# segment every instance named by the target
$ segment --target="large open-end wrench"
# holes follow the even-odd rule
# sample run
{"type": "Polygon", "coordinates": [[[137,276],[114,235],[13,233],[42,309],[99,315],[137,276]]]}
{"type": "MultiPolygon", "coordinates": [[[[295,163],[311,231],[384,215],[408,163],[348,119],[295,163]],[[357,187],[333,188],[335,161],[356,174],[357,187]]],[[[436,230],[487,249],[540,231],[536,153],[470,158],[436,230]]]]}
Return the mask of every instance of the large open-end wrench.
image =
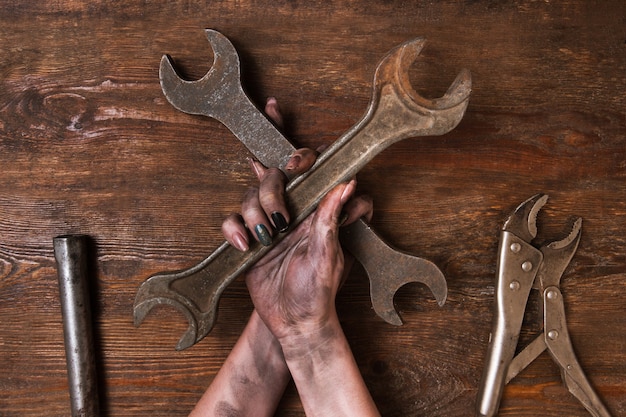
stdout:
{"type": "MultiPolygon", "coordinates": [[[[372,98],[365,116],[321,155],[312,169],[289,183],[287,189],[288,204],[295,214],[292,225],[296,225],[312,212],[323,196],[337,184],[352,177],[377,154],[393,143],[408,137],[441,135],[454,128],[460,121],[467,106],[471,85],[470,72],[463,70],[444,96],[433,100],[423,98],[413,91],[408,78],[408,69],[423,47],[424,40],[417,39],[401,45],[390,52],[381,62],[376,71],[372,98]]],[[[293,148],[261,113],[251,103],[243,91],[239,80],[239,59],[231,43],[222,35],[214,31],[206,31],[214,51],[214,65],[207,75],[198,81],[184,81],[177,76],[166,56],[161,65],[161,83],[167,98],[176,107],[188,113],[209,115],[221,121],[247,145],[264,164],[283,167],[293,148]],[[255,137],[266,140],[267,160],[255,147],[255,137]],[[257,122],[251,123],[239,120],[236,110],[257,122]]],[[[135,303],[135,324],[141,323],[149,311],[157,304],[168,304],[179,308],[189,320],[189,328],[178,344],[177,349],[184,349],[202,339],[211,329],[215,320],[219,297],[227,285],[270,249],[259,245],[254,246],[244,254],[225,243],[198,265],[182,272],[161,274],[149,278],[139,289],[135,303]]],[[[417,257],[422,265],[407,276],[424,273],[418,279],[404,278],[404,282],[423,282],[428,286],[441,304],[445,299],[447,288],[443,274],[433,265],[417,257]]],[[[372,286],[373,305],[391,305],[391,315],[379,314],[389,322],[399,324],[399,318],[393,309],[393,296],[403,280],[395,280],[396,287],[372,286]],[[384,303],[374,299],[389,298],[384,303]]],[[[354,228],[367,228],[362,222],[354,228]]]]}

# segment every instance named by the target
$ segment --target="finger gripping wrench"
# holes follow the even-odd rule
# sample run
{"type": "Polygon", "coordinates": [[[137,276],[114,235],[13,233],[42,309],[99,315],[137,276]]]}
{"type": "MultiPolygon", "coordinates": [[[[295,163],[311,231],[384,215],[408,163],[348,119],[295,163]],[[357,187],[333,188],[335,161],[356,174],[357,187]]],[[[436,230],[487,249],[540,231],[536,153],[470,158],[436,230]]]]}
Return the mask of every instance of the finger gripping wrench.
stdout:
{"type": "MultiPolygon", "coordinates": [[[[469,71],[462,71],[444,96],[433,100],[423,98],[414,92],[408,79],[408,68],[418,55],[425,43],[421,38],[400,45],[390,52],[379,64],[375,74],[372,98],[364,117],[325,151],[307,173],[291,181],[286,188],[287,198],[293,214],[292,226],[297,225],[313,211],[323,196],[336,185],[351,178],[376,155],[391,144],[408,137],[441,135],[454,128],[460,121],[467,107],[471,85],[469,71]]],[[[291,152],[286,152],[285,140],[264,116],[258,119],[261,114],[243,93],[239,80],[239,61],[231,43],[217,31],[206,31],[214,51],[214,65],[206,76],[197,81],[185,81],[178,77],[166,57],[161,64],[161,83],[167,98],[177,109],[190,113],[208,115],[222,121],[266,165],[283,167],[291,152]],[[268,138],[269,151],[265,157],[256,145],[255,137],[268,138]],[[242,115],[258,118],[256,123],[241,122],[242,115]],[[215,110],[217,104],[228,110],[215,110]],[[241,112],[234,117],[234,108],[241,112]]],[[[247,252],[243,253],[224,243],[204,261],[186,271],[156,275],[146,280],[139,289],[135,303],[135,324],[141,323],[149,311],[157,304],[168,304],[179,308],[189,320],[189,328],[178,344],[178,349],[184,349],[202,339],[211,329],[214,324],[219,296],[232,281],[265,254],[270,249],[256,244],[247,252]]],[[[447,287],[443,275],[437,270],[439,276],[426,281],[438,301],[444,301],[447,287]]],[[[393,293],[383,295],[393,298],[393,293]]]]}

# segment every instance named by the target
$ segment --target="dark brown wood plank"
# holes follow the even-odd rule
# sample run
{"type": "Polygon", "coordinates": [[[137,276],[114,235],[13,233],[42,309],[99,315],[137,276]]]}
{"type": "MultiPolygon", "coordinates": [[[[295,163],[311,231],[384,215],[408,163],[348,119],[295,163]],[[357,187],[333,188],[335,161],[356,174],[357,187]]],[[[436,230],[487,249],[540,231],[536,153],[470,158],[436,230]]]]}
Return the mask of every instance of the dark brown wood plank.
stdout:
{"type": "MultiPolygon", "coordinates": [[[[542,240],[560,238],[575,216],[583,217],[582,242],[562,281],[570,334],[581,365],[614,416],[625,416],[626,274],[626,5],[623,1],[413,2],[298,2],[117,2],[64,0],[55,2],[3,2],[0,12],[0,364],[0,416],[66,416],[69,410],[62,331],[52,240],[59,233],[86,233],[94,239],[97,263],[95,312],[102,393],[105,416],[186,415],[220,367],[245,324],[252,307],[243,284],[237,281],[224,295],[216,328],[199,345],[180,353],[172,349],[186,327],[183,316],[169,308],[157,308],[139,329],[132,326],[132,305],[138,285],[154,272],[192,267],[221,243],[219,228],[222,218],[237,207],[241,194],[253,180],[245,160],[247,152],[219,122],[176,112],[162,96],[157,78],[160,55],[170,53],[188,78],[199,78],[210,68],[211,51],[201,29],[216,28],[228,36],[241,54],[245,87],[257,104],[274,94],[287,115],[287,134],[303,147],[332,142],[363,115],[368,101],[375,64],[392,46],[421,35],[429,42],[410,72],[416,89],[428,97],[442,94],[462,66],[472,70],[474,86],[470,106],[459,128],[441,138],[408,139],[381,153],[359,176],[360,188],[375,198],[374,227],[395,246],[434,261],[448,277],[449,301],[440,309],[425,288],[413,284],[401,289],[395,300],[406,325],[397,328],[384,324],[370,308],[367,277],[357,267],[337,300],[341,318],[369,388],[384,416],[472,416],[491,327],[498,231],[509,212],[530,195],[543,191],[552,197],[539,219],[542,240]]],[[[500,416],[584,416],[589,415],[563,385],[556,365],[545,353],[506,387],[500,416]]],[[[295,388],[290,386],[276,415],[303,416],[295,388]]],[[[521,337],[528,343],[541,328],[529,321],[521,337]]],[[[529,303],[529,317],[537,316],[538,302],[529,303]]]]}

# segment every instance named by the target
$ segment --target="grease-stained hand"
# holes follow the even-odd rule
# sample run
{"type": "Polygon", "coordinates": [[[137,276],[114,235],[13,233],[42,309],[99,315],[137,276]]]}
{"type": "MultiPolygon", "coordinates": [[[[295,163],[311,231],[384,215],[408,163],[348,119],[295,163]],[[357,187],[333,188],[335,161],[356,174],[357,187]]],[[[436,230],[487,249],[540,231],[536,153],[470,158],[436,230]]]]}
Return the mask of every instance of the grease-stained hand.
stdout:
{"type": "MultiPolygon", "coordinates": [[[[246,282],[257,312],[278,340],[294,332],[309,332],[318,330],[335,312],[334,300],[344,272],[345,258],[338,240],[339,222],[350,224],[362,216],[369,220],[372,214],[372,201],[366,197],[355,197],[356,179],[337,186],[324,197],[315,212],[286,236],[246,273],[246,282]]],[[[240,214],[232,214],[223,222],[222,231],[227,241],[240,250],[248,250],[251,236],[263,244],[271,245],[273,235],[289,228],[290,215],[285,203],[284,194],[287,176],[277,168],[267,168],[257,161],[252,159],[251,166],[259,181],[259,186],[251,188],[244,197],[240,214]]],[[[299,149],[289,161],[295,175],[306,171],[314,164],[317,153],[309,149],[299,149]]],[[[266,107],[266,112],[270,115],[274,113],[266,107]]]]}
{"type": "MultiPolygon", "coordinates": [[[[312,417],[332,415],[355,417],[376,417],[380,415],[367,389],[339,322],[335,308],[335,296],[352,260],[340,247],[338,237],[340,223],[348,224],[363,216],[369,221],[372,214],[372,201],[365,197],[353,197],[357,181],[353,180],[337,186],[324,197],[316,210],[263,256],[246,274],[246,280],[255,308],[249,322],[225,363],[193,411],[192,416],[231,415],[269,416],[273,414],[291,375],[296,384],[306,415],[312,417]]],[[[284,173],[276,168],[267,168],[253,159],[251,165],[259,181],[259,185],[248,190],[244,197],[240,214],[232,214],[222,224],[223,234],[230,244],[242,251],[248,250],[252,238],[269,245],[276,234],[289,229],[290,215],[283,196],[287,180],[306,171],[314,164],[318,153],[310,149],[298,149],[288,162],[284,173]]],[[[281,127],[282,119],[276,100],[268,99],[265,112],[281,127]]]]}

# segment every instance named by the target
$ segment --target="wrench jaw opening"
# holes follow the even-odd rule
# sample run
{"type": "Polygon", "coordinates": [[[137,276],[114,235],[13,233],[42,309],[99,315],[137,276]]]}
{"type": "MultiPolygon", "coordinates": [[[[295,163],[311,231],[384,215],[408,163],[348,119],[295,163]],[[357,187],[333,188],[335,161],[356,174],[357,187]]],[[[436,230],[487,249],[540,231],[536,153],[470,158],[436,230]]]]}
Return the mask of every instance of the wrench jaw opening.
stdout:
{"type": "Polygon", "coordinates": [[[368,271],[368,274],[379,274],[384,276],[384,280],[377,275],[370,275],[370,290],[372,305],[375,312],[380,317],[386,322],[393,325],[400,326],[404,324],[394,305],[394,297],[400,288],[409,283],[419,283],[424,285],[430,289],[440,308],[444,305],[447,297],[447,284],[444,275],[438,267],[431,262],[424,259],[413,257],[407,254],[406,257],[406,262],[414,268],[410,276],[403,276],[393,275],[393,271],[385,272],[387,271],[368,271]]]}
{"type": "Polygon", "coordinates": [[[398,290],[406,284],[415,282],[426,285],[431,291],[440,307],[444,305],[447,295],[447,283],[443,272],[433,263],[427,260],[393,248],[379,236],[365,223],[361,221],[342,227],[339,234],[342,247],[350,251],[365,269],[369,278],[371,300],[373,308],[377,315],[390,324],[398,326],[403,324],[402,320],[394,306],[394,297],[398,290]]]}
{"type": "Polygon", "coordinates": [[[240,252],[225,241],[218,249],[198,264],[188,269],[182,271],[159,273],[150,277],[142,283],[138,290],[134,305],[134,321],[136,326],[140,325],[151,309],[160,304],[172,306],[179,310],[188,319],[189,327],[178,343],[177,350],[182,350],[190,347],[204,338],[212,329],[216,321],[220,297],[226,288],[240,275],[263,256],[270,248],[255,244],[246,252],[240,252]]]}
{"type": "Polygon", "coordinates": [[[350,169],[345,171],[343,181],[351,177],[376,155],[394,143],[407,138],[422,136],[439,136],[447,133],[456,127],[463,117],[467,108],[471,91],[471,73],[467,70],[462,70],[443,97],[433,100],[422,97],[414,90],[410,82],[408,70],[420,53],[425,43],[425,39],[417,38],[406,42],[393,49],[379,62],[374,75],[372,95],[366,111],[362,118],[320,155],[312,169],[289,184],[292,189],[309,177],[311,173],[325,164],[343,148],[361,148],[354,152],[353,160],[358,155],[359,163],[350,164],[350,169]],[[374,143],[367,138],[371,137],[378,138],[374,143]],[[368,146],[361,146],[364,140],[368,146]]]}
{"type": "Polygon", "coordinates": [[[215,111],[222,109],[213,105],[217,97],[220,97],[226,89],[239,89],[243,95],[243,90],[238,88],[240,76],[240,62],[239,57],[232,43],[224,35],[214,30],[208,29],[205,31],[213,52],[213,63],[210,69],[201,79],[192,81],[184,80],[175,69],[171,57],[164,55],[160,61],[159,75],[162,91],[167,99],[177,110],[187,113],[217,118],[221,117],[221,113],[215,111]],[[197,91],[203,91],[204,95],[199,95],[197,91]]]}
{"type": "MultiPolygon", "coordinates": [[[[193,298],[176,286],[176,281],[185,279],[196,272],[192,269],[174,273],[157,274],[146,280],[140,287],[135,298],[134,309],[134,326],[139,327],[151,310],[158,305],[167,305],[173,307],[182,313],[190,324],[178,343],[175,349],[180,351],[192,346],[198,342],[210,332],[216,320],[217,306],[211,303],[202,310],[193,302],[193,298]]],[[[214,298],[210,300],[217,302],[218,298],[214,298]]]]}
{"type": "Polygon", "coordinates": [[[421,52],[426,42],[424,38],[416,38],[400,45],[388,53],[382,60],[377,68],[374,79],[374,90],[368,114],[372,114],[382,98],[392,96],[402,101],[404,105],[410,109],[412,114],[420,114],[419,122],[411,136],[422,136],[426,134],[430,136],[442,135],[454,129],[460,122],[469,103],[469,97],[471,93],[471,74],[469,70],[463,68],[442,98],[428,99],[418,94],[414,89],[409,78],[409,69],[421,52]],[[394,89],[394,95],[383,94],[383,89],[394,89]],[[426,114],[428,122],[424,123],[426,114]]]}
{"type": "Polygon", "coordinates": [[[177,300],[167,297],[157,297],[155,298],[150,298],[143,301],[136,301],[134,309],[134,323],[135,327],[139,327],[151,310],[158,305],[168,305],[173,307],[180,311],[188,320],[189,326],[177,344],[176,350],[180,351],[192,346],[202,338],[198,338],[198,323],[192,310],[177,300]]]}

